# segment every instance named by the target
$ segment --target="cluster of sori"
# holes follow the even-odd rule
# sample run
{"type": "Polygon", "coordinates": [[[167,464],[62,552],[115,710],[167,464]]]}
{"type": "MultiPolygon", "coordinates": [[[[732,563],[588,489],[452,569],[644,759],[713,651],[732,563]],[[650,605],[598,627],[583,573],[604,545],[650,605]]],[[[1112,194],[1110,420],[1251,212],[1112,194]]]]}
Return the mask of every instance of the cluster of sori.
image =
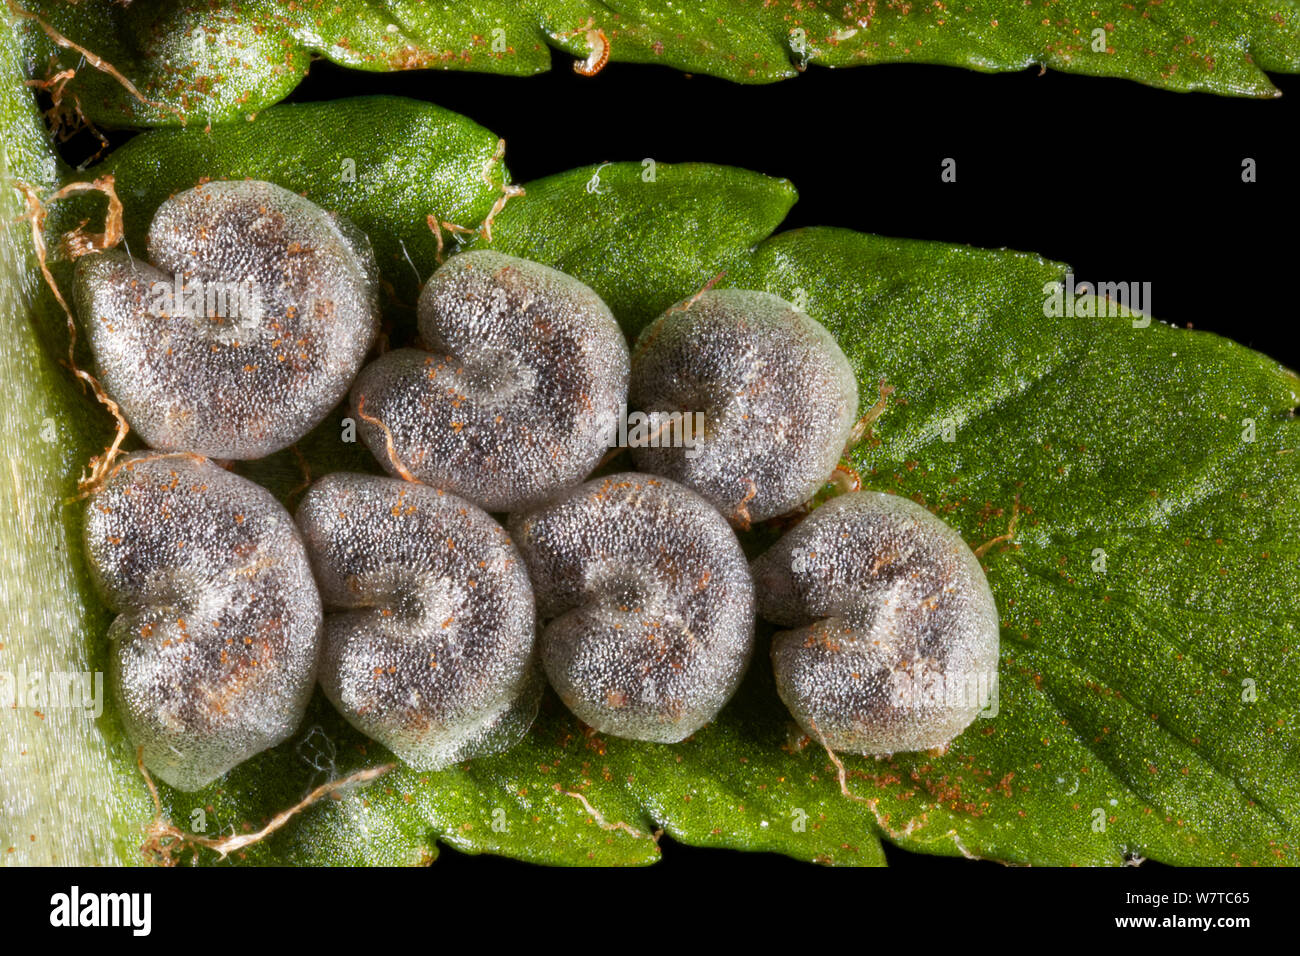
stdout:
{"type": "Polygon", "coordinates": [[[839,462],[858,412],[856,377],[832,336],[815,320],[764,291],[707,290],[667,310],[629,348],[610,309],[579,280],[536,263],[484,250],[459,252],[435,271],[419,296],[417,347],[390,350],[362,368],[378,334],[377,269],[365,236],[299,196],[265,182],[209,182],[165,201],[150,226],[147,263],[113,251],[79,260],[76,296],[104,386],[149,448],[126,457],[90,497],[84,535],[93,577],[112,610],[110,680],[127,733],[151,771],[178,789],[196,789],[295,732],[316,682],[348,722],[420,770],[509,749],[530,727],[546,680],[572,712],[600,733],[644,741],[677,743],[711,722],[739,685],[752,653],[756,613],[779,627],[771,651],[779,694],[799,724],[830,748],[872,755],[942,746],[974,720],[979,700],[926,692],[927,680],[996,671],[998,615],[977,559],[953,530],[915,503],[875,492],[846,493],[815,509],[750,567],[735,530],[807,507],[839,462]],[[394,477],[335,472],[312,484],[293,519],[273,496],[218,462],[261,457],[296,442],[346,397],[377,462],[394,477]],[[637,470],[590,479],[608,453],[611,428],[630,406],[673,428],[698,416],[704,427],[691,443],[654,439],[631,449],[637,470]]]}

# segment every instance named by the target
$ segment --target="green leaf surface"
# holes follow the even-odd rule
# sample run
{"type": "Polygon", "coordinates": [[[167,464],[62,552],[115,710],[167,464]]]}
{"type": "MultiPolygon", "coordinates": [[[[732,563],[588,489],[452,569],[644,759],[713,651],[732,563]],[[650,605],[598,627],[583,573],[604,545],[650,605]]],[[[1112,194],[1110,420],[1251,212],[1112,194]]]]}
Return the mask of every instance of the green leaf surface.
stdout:
{"type": "Polygon", "coordinates": [[[199,179],[269,179],[350,219],[369,235],[385,276],[403,300],[413,303],[423,277],[432,269],[438,243],[425,218],[432,214],[440,221],[474,226],[486,217],[501,191],[504,169],[496,156],[500,140],[495,135],[451,111],[405,99],[360,97],[335,103],[285,104],[253,122],[218,126],[209,131],[160,131],[138,143],[129,141],[94,172],[115,174],[122,203],[127,244],[142,251],[153,210],[168,196],[193,186],[199,179]],[[396,220],[393,210],[422,210],[418,217],[396,220]]]}
{"type": "Polygon", "coordinates": [[[29,93],[22,85],[20,61],[13,34],[0,34],[0,115],[4,132],[0,153],[0,374],[7,398],[0,406],[0,686],[0,862],[19,865],[115,862],[138,858],[141,820],[146,818],[147,797],[111,714],[97,721],[82,708],[61,707],[48,691],[61,686],[60,676],[104,672],[103,633],[110,618],[92,594],[79,539],[79,508],[64,503],[76,491],[76,478],[86,460],[104,448],[104,422],[58,359],[67,353],[63,316],[41,280],[22,200],[11,184],[22,181],[43,194],[53,190],[63,173],[52,152],[29,93]],[[55,324],[61,330],[60,347],[50,349],[55,324]]]}
{"type": "Polygon", "coordinates": [[[1001,72],[1035,66],[1092,75],[1124,77],[1165,89],[1263,97],[1277,95],[1265,72],[1300,72],[1300,2],[1294,0],[971,0],[965,3],[815,2],[796,0],[706,0],[685,4],[651,0],[603,3],[574,0],[473,0],[432,5],[418,0],[305,0],[286,4],[268,0],[221,0],[200,4],[180,0],[127,4],[104,0],[26,0],[25,8],[75,47],[58,43],[33,19],[20,23],[23,46],[38,79],[77,70],[64,91],[64,106],[102,125],[202,125],[246,117],[284,98],[304,76],[314,56],[368,72],[423,68],[531,75],[551,68],[551,49],[582,59],[606,43],[610,61],[660,64],[749,84],[791,78],[810,64],[833,67],[872,63],[917,62],[1001,72]],[[133,96],[114,78],[87,65],[80,52],[88,48],[135,84],[141,97],[133,96]]]}
{"type": "MultiPolygon", "coordinates": [[[[711,165],[613,165],[574,170],[533,183],[494,217],[491,247],[557,265],[594,286],[632,335],[651,315],[720,274],[720,284],[766,289],[799,303],[833,330],[857,370],[866,405],[883,377],[897,390],[852,459],[866,486],[908,495],[937,511],[975,546],[1004,534],[1017,496],[1021,514],[1014,541],[994,545],[983,559],[1003,618],[998,714],[978,720],[945,753],[845,760],[850,800],[822,748],[803,740],[773,691],[763,636],[747,682],[715,723],[680,745],[636,744],[587,732],[551,695],[526,741],[507,753],[434,774],[405,768],[316,804],[230,862],[357,863],[429,861],[439,843],[548,863],[649,863],[658,858],[657,829],[690,844],[764,850],[835,864],[881,864],[881,838],[913,850],[1043,864],[1117,864],[1138,856],[1185,864],[1296,864],[1300,812],[1300,701],[1297,426],[1300,381],[1272,360],[1219,337],[1126,318],[1049,318],[1046,293],[1066,268],[1035,256],[815,228],[772,234],[795,197],[790,183],[711,165]]],[[[379,257],[392,285],[434,268],[426,215],[484,216],[506,175],[478,176],[496,141],[476,126],[425,104],[384,98],[268,109],[247,126],[142,134],[89,174],[114,173],[135,244],[160,197],[205,175],[260,175],[361,221],[377,244],[401,239],[411,255],[379,257]],[[319,153],[302,148],[304,130],[334,130],[319,153]],[[343,156],[358,157],[355,181],[334,176],[343,156]],[[399,134],[403,124],[430,131],[415,139],[399,134]]],[[[24,439],[28,496],[52,517],[6,597],[44,596],[43,608],[77,608],[80,616],[26,637],[90,662],[101,657],[106,614],[86,588],[71,512],[50,499],[108,438],[107,417],[73,387],[45,350],[8,367],[24,416],[59,399],[89,437],[32,459],[35,442],[24,439]]],[[[297,736],[194,795],[160,788],[169,818],[212,835],[253,830],[327,779],[393,758],[349,728],[319,695],[297,736]]],[[[69,842],[57,819],[32,821],[38,839],[77,859],[128,859],[151,816],[111,708],[92,735],[42,741],[93,767],[74,781],[105,780],[104,843],[69,842]]],[[[378,470],[362,448],[341,442],[338,412],[300,445],[315,477],[338,468],[378,470]]],[[[285,452],[239,468],[289,501],[302,475],[285,452]]],[[[63,320],[44,295],[31,320],[54,343],[63,320]]],[[[77,224],[88,206],[69,200],[51,229],[77,224]]],[[[47,787],[36,764],[19,764],[29,787],[47,787]]],[[[387,310],[395,325],[410,318],[400,293],[387,310]]]]}

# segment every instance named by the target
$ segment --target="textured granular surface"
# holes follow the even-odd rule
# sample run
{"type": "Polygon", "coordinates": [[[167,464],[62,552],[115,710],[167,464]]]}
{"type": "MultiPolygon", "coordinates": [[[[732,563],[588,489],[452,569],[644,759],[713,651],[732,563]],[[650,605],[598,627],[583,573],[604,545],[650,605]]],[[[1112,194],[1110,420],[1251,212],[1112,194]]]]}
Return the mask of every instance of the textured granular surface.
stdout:
{"type": "Polygon", "coordinates": [[[314,685],[322,610],[301,540],[288,512],[262,488],[197,456],[147,452],[128,457],[89,501],[84,536],[89,565],[100,595],[118,615],[110,626],[110,685],[133,747],[143,747],[144,764],[166,783],[183,790],[196,790],[253,755],[286,739],[298,726],[314,685]]]}
{"type": "Polygon", "coordinates": [[[688,489],[666,479],[629,472],[589,482],[512,521],[511,528],[532,578],[543,628],[542,659],[550,682],[569,708],[591,727],[616,736],[668,743],[680,741],[711,721],[739,685],[751,654],[754,616],[753,590],[744,555],[732,529],[716,509],[688,489]]]}
{"type": "Polygon", "coordinates": [[[296,513],[327,611],[320,677],[325,693],[349,722],[419,770],[435,770],[466,759],[507,749],[524,735],[536,714],[542,684],[533,651],[535,636],[533,595],[525,567],[505,530],[482,510],[455,495],[410,482],[368,475],[337,473],[313,484],[296,513]]]}
{"type": "Polygon", "coordinates": [[[351,392],[363,439],[389,473],[400,474],[389,454],[383,429],[371,417],[388,427],[398,460],[418,480],[465,497],[490,511],[518,511],[584,479],[606,453],[610,429],[626,400],[628,359],[627,344],[612,314],[595,293],[576,279],[536,263],[485,250],[456,254],[432,275],[419,300],[419,329],[424,348],[392,350],[364,369],[351,392]]]}
{"type": "Polygon", "coordinates": [[[832,336],[822,325],[778,297],[764,292],[727,289],[708,291],[668,310],[643,331],[633,349],[629,396],[630,407],[646,413],[703,412],[706,436],[696,449],[669,445],[634,447],[632,453],[638,469],[670,477],[699,492],[739,526],[783,514],[808,501],[829,478],[843,453],[857,414],[858,394],[855,374],[832,336]]]}
{"type": "Polygon", "coordinates": [[[377,272],[367,239],[353,227],[300,196],[267,182],[218,180],[178,194],[160,205],[148,231],[148,263],[117,249],[83,257],[77,262],[75,293],[78,313],[87,330],[102,384],[146,443],[157,449],[187,451],[224,459],[257,459],[292,444],[320,422],[345,395],[378,332],[377,272]]]}
{"type": "Polygon", "coordinates": [[[772,655],[779,695],[804,730],[834,750],[874,755],[944,746],[971,723],[996,691],[999,621],[995,602],[977,558],[955,530],[921,506],[898,496],[866,491],[838,496],[820,507],[752,564],[760,614],[775,624],[793,628],[773,636],[772,655]]]}

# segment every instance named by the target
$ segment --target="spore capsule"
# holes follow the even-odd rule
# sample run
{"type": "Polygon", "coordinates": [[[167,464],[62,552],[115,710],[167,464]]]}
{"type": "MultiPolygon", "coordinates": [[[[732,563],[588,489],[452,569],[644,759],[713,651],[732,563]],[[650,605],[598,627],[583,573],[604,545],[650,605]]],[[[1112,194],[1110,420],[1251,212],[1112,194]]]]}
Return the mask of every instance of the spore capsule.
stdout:
{"type": "Polygon", "coordinates": [[[878,755],[942,747],[963,731],[990,702],[997,685],[999,619],[994,599],[978,559],[955,530],[919,504],[895,495],[865,491],[836,496],[818,508],[752,564],[760,615],[787,629],[774,635],[771,651],[778,692],[801,728],[833,750],[878,755]]]}
{"type": "Polygon", "coordinates": [[[596,479],[566,492],[532,512],[513,517],[511,527],[532,578],[542,625],[541,656],[550,682],[567,706],[588,725],[615,736],[667,743],[681,741],[711,721],[737,688],[751,655],[754,612],[753,589],[743,553],[731,527],[707,501],[677,483],[653,476],[627,473],[596,479]]]}
{"type": "Polygon", "coordinates": [[[533,262],[485,250],[455,254],[432,275],[419,299],[419,330],[424,348],[394,349],[363,369],[351,393],[363,439],[389,473],[400,474],[399,464],[418,480],[469,499],[492,512],[509,512],[526,508],[588,476],[608,450],[608,436],[626,400],[628,361],[627,344],[611,312],[594,292],[572,277],[533,262]],[[390,437],[397,462],[387,448],[390,437]]]}
{"type": "Polygon", "coordinates": [[[632,350],[629,405],[644,414],[703,413],[705,433],[688,447],[682,442],[660,441],[631,449],[637,468],[672,478],[706,497],[739,528],[786,513],[808,501],[827,482],[841,457],[856,418],[858,402],[857,377],[833,337],[821,324],[776,296],[764,292],[726,289],[707,291],[669,309],[642,332],[632,350]]]}
{"type": "Polygon", "coordinates": [[[508,749],[524,735],[536,714],[542,683],[536,663],[533,595],[526,569],[505,530],[481,509],[457,496],[422,485],[379,476],[338,473],[321,478],[310,488],[296,513],[326,609],[320,681],[327,696],[354,727],[381,743],[417,770],[436,770],[467,759],[508,749]]]}
{"type": "Polygon", "coordinates": [[[289,514],[267,490],[202,458],[188,454],[144,452],[126,458],[89,500],[83,536],[93,579],[104,600],[117,614],[108,631],[111,690],[132,745],[143,748],[144,764],[158,777],[180,790],[196,790],[255,754],[284,740],[298,727],[315,682],[322,609],[299,534],[289,514]]]}
{"type": "Polygon", "coordinates": [[[354,227],[293,192],[262,181],[213,181],[178,194],[161,203],[148,230],[148,263],[118,249],[80,257],[76,266],[75,302],[88,333],[102,385],[146,443],[158,450],[192,452],[220,459],[256,459],[288,446],[311,430],[344,397],[378,332],[377,271],[367,238],[354,227]]]}

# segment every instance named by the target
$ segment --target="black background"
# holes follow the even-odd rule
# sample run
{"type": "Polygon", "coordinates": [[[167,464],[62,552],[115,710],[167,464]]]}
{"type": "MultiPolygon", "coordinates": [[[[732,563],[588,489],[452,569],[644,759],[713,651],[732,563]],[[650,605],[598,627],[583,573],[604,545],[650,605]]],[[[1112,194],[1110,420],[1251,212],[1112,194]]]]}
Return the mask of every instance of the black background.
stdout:
{"type": "Polygon", "coordinates": [[[1296,311],[1289,287],[1297,265],[1295,244],[1285,231],[1299,209],[1300,76],[1273,76],[1284,97],[1264,100],[1172,93],[1121,80],[1029,71],[999,75],[921,65],[885,65],[836,70],[813,68],[791,80],[764,86],[744,86],[655,66],[612,64],[592,79],[575,74],[558,54],[552,72],[527,79],[457,73],[372,74],[317,62],[291,101],[387,92],[424,99],[466,115],[507,140],[506,164],[518,182],[598,162],[653,158],[658,162],[702,161],[739,166],[792,180],[801,196],[783,227],[830,224],[880,234],[1032,251],[1072,265],[1080,281],[1151,281],[1155,317],[1225,334],[1296,367],[1292,333],[1296,311]],[[957,162],[957,182],[941,182],[941,162],[950,156],[957,162]],[[1257,183],[1242,183],[1242,160],[1257,161],[1257,183]]]}
{"type": "MultiPolygon", "coordinates": [[[[1294,244],[1286,235],[1298,208],[1294,133],[1300,126],[1300,76],[1273,78],[1286,97],[1252,100],[1158,91],[1125,81],[1029,71],[989,75],[942,67],[894,65],[831,71],[814,67],[791,81],[751,88],[659,67],[612,64],[594,79],[577,76],[559,54],[551,73],[525,79],[456,73],[369,74],[318,62],[290,100],[299,102],[381,92],[425,99],[466,115],[507,140],[507,165],[517,183],[596,162],[653,158],[658,162],[702,161],[736,165],[792,180],[801,197],[783,226],[837,225],[874,233],[1026,250],[1069,263],[1082,281],[1151,281],[1155,317],[1219,332],[1295,367],[1294,244]],[[957,162],[957,182],[941,182],[941,162],[950,156],[957,162]],[[1257,160],[1257,183],[1242,183],[1242,160],[1257,160]]],[[[660,894],[669,881],[711,875],[771,880],[772,892],[802,885],[814,868],[775,856],[689,848],[664,839],[664,857],[643,889],[660,894]]],[[[887,850],[891,864],[920,880],[940,875],[996,900],[998,866],[887,850]]],[[[535,868],[491,857],[468,857],[444,848],[435,871],[507,878],[506,888],[542,875],[535,868]]],[[[1054,892],[1050,881],[1024,881],[1015,892],[1042,899],[1054,892]]],[[[1173,880],[1173,872],[1146,865],[1143,881],[1173,880]]],[[[1190,882],[1208,888],[1226,888],[1214,874],[1202,873],[1190,882]]],[[[1039,914],[1040,925],[1051,925],[1056,906],[1039,914]]],[[[1100,916],[1122,910],[1103,902],[1100,916]]],[[[1079,904],[1060,899],[1066,913],[1079,904]]],[[[587,894],[603,882],[587,880],[587,894]]]]}

